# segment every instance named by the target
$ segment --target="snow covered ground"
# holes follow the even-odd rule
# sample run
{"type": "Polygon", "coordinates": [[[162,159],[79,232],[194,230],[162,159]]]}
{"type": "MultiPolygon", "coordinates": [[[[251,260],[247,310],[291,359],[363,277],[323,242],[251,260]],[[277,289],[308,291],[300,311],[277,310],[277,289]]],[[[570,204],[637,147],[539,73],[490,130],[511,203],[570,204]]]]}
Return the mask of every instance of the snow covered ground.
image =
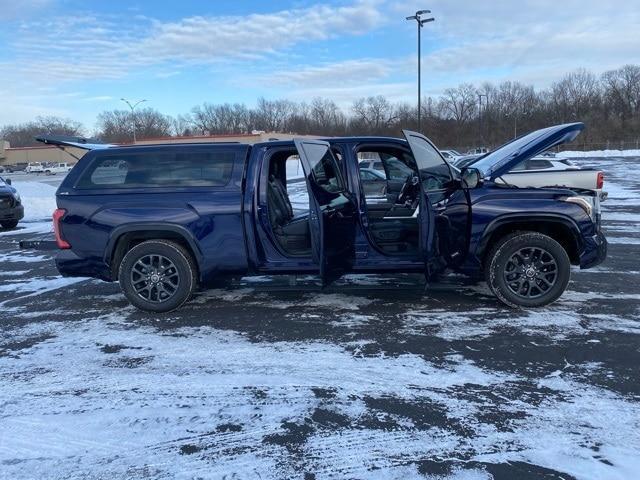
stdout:
{"type": "MultiPolygon", "coordinates": [[[[15,187],[21,196],[25,211],[25,216],[19,225],[22,233],[35,235],[46,233],[52,231],[52,216],[53,212],[56,208],[55,198],[56,186],[38,181],[40,177],[33,177],[26,175],[21,175],[12,178],[12,186],[15,187]]],[[[0,231],[0,236],[13,235],[11,231],[0,231]]]]}
{"type": "Polygon", "coordinates": [[[640,150],[630,149],[628,150],[608,150],[586,151],[565,151],[559,152],[556,156],[560,158],[599,158],[622,157],[640,157],[640,150]]]}
{"type": "Polygon", "coordinates": [[[326,291],[319,291],[316,277],[250,278],[200,294],[180,311],[156,317],[131,308],[115,284],[59,277],[47,252],[19,251],[17,241],[50,226],[54,187],[34,181],[16,181],[29,216],[22,231],[0,233],[0,478],[25,479],[259,478],[466,479],[538,478],[617,479],[635,478],[640,468],[640,183],[637,179],[640,158],[585,158],[581,164],[605,169],[610,198],[604,205],[605,228],[611,243],[608,261],[592,271],[574,271],[568,292],[554,306],[536,311],[514,311],[499,306],[484,287],[451,275],[425,292],[418,276],[350,275],[326,291]]]}

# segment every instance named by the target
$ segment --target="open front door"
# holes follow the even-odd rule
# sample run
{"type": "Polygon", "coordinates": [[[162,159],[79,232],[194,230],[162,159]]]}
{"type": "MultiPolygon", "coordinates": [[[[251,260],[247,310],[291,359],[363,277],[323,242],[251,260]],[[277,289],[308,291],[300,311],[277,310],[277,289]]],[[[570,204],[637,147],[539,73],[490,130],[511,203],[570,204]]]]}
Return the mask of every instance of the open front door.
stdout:
{"type": "Polygon", "coordinates": [[[436,214],[432,206],[434,202],[440,201],[440,196],[452,179],[451,169],[434,145],[424,136],[415,132],[403,130],[404,135],[409,145],[415,160],[419,175],[414,182],[418,190],[419,200],[420,246],[422,257],[425,264],[425,274],[428,280],[431,276],[433,267],[440,262],[435,218],[436,214]]]}
{"type": "Polygon", "coordinates": [[[329,143],[323,141],[296,139],[294,141],[302,163],[309,191],[310,210],[309,219],[313,260],[318,263],[323,285],[327,285],[352,268],[355,256],[356,210],[353,200],[347,189],[346,183],[340,172],[337,161],[331,151],[329,143]]]}

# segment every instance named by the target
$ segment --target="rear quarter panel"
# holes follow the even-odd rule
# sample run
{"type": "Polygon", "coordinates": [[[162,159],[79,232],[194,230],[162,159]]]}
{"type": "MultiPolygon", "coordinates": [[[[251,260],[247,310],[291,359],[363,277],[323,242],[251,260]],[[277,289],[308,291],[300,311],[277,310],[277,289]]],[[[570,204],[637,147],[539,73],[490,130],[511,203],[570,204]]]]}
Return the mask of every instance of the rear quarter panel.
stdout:
{"type": "Polygon", "coordinates": [[[119,236],[130,231],[166,229],[181,234],[190,244],[199,267],[201,280],[206,280],[221,272],[244,272],[247,268],[246,249],[242,221],[242,176],[246,152],[236,158],[230,183],[223,187],[205,187],[157,188],[78,190],[72,187],[91,160],[91,154],[86,155],[66,178],[57,193],[57,206],[68,210],[61,222],[62,236],[71,244],[73,253],[84,260],[85,265],[95,269],[97,277],[104,278],[108,276],[110,256],[119,236]]]}

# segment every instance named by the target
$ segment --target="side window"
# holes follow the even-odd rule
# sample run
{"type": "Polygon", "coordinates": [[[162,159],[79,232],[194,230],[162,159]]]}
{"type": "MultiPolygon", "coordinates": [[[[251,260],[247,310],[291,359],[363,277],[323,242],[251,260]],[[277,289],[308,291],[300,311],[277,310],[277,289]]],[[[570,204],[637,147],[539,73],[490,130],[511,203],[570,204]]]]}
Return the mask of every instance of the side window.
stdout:
{"type": "Polygon", "coordinates": [[[547,160],[541,159],[533,159],[529,160],[527,169],[530,170],[535,170],[548,169],[553,167],[552,163],[547,160]]]}
{"type": "Polygon", "coordinates": [[[101,186],[120,186],[124,184],[129,168],[129,163],[124,160],[112,159],[106,159],[98,164],[91,174],[88,185],[101,186]]]}
{"type": "Polygon", "coordinates": [[[166,153],[121,154],[98,157],[78,181],[78,188],[128,188],[197,187],[217,187],[224,186],[230,181],[235,158],[235,153],[231,151],[211,152],[186,152],[166,153]]]}
{"type": "Polygon", "coordinates": [[[341,177],[340,171],[333,154],[330,150],[321,145],[307,144],[306,149],[312,154],[308,157],[316,162],[312,167],[312,174],[317,184],[326,191],[332,193],[343,191],[345,187],[341,177]]]}
{"type": "Polygon", "coordinates": [[[309,211],[309,196],[306,182],[304,176],[304,172],[302,164],[298,155],[291,155],[285,160],[286,176],[286,188],[288,197],[295,215],[309,211]]]}
{"type": "Polygon", "coordinates": [[[386,151],[382,149],[379,151],[363,149],[357,153],[360,169],[365,168],[371,168],[378,171],[391,181],[399,181],[404,182],[408,176],[416,172],[413,158],[404,152],[394,150],[386,151]],[[372,158],[376,158],[376,161],[368,162],[359,160],[363,158],[372,158]]]}
{"type": "Polygon", "coordinates": [[[527,163],[528,162],[524,161],[516,165],[511,171],[523,171],[527,169],[527,163]]]}

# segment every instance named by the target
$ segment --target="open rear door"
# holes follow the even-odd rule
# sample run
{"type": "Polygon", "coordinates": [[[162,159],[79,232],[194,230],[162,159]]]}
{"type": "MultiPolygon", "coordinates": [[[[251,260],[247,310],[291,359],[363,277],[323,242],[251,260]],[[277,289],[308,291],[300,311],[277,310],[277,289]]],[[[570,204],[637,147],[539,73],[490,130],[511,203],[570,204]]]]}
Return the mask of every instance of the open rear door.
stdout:
{"type": "Polygon", "coordinates": [[[420,247],[423,260],[425,264],[425,274],[428,281],[432,274],[432,267],[440,261],[439,257],[435,217],[435,212],[432,205],[431,191],[436,196],[452,179],[451,171],[449,166],[430,140],[418,133],[406,130],[402,131],[409,145],[417,165],[419,176],[415,183],[419,186],[419,199],[420,247]]]}
{"type": "Polygon", "coordinates": [[[302,163],[309,191],[310,211],[309,220],[313,260],[318,263],[323,285],[327,285],[352,268],[355,256],[356,210],[352,197],[347,190],[346,182],[342,176],[336,159],[331,151],[329,143],[317,140],[294,139],[294,142],[302,163]]]}

